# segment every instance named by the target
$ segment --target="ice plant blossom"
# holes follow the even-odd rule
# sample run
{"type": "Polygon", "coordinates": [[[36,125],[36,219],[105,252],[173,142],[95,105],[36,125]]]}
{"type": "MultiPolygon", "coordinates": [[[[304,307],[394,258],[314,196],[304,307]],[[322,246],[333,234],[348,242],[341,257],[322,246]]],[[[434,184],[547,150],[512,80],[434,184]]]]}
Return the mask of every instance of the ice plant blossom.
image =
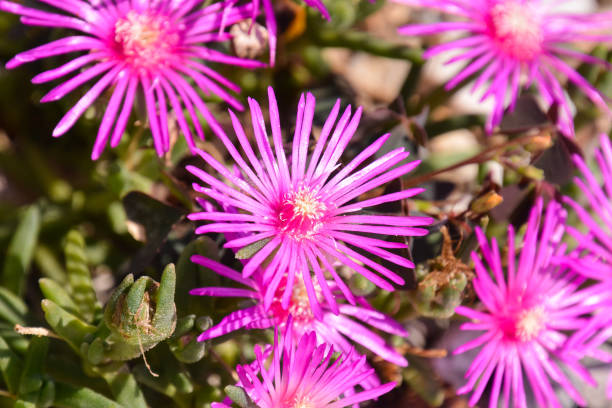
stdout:
{"type": "Polygon", "coordinates": [[[583,177],[574,177],[574,183],[580,190],[587,203],[584,207],[570,197],[564,197],[564,201],[575,211],[583,225],[587,227],[588,232],[584,233],[574,228],[568,227],[568,231],[577,241],[580,249],[586,252],[586,256],[572,259],[573,265],[577,266],[575,269],[587,277],[602,282],[612,282],[612,147],[609,137],[603,133],[600,137],[600,146],[595,152],[596,163],[603,182],[598,182],[596,174],[591,171],[583,159],[578,155],[573,155],[572,160],[583,177]]]}
{"type": "Polygon", "coordinates": [[[574,332],[586,323],[590,309],[586,302],[589,297],[578,288],[584,280],[579,278],[569,270],[559,265],[565,254],[565,245],[560,242],[564,229],[564,212],[558,203],[550,202],[542,221],[542,200],[538,199],[530,214],[519,259],[516,264],[516,242],[513,227],[509,226],[507,264],[505,276],[499,246],[494,238],[489,243],[480,228],[476,232],[482,255],[482,260],[476,253],[472,253],[476,276],[473,282],[475,291],[482,304],[481,308],[476,309],[460,306],[455,311],[473,321],[462,325],[463,330],[480,331],[484,333],[455,350],[455,354],[482,347],[466,373],[467,384],[457,391],[461,394],[471,392],[470,405],[475,405],[481,397],[486,386],[492,381],[489,408],[497,407],[501,399],[502,406],[527,407],[525,378],[528,383],[538,405],[542,407],[562,407],[552,387],[550,379],[558,383],[577,404],[584,405],[585,401],[560,368],[560,362],[589,384],[594,382],[575,356],[564,347],[568,333],[574,332]]]}
{"type": "MultiPolygon", "coordinates": [[[[399,366],[407,366],[407,361],[389,345],[382,337],[366,326],[367,325],[385,332],[390,335],[407,336],[405,329],[393,319],[371,307],[365,298],[354,296],[354,305],[344,303],[338,305],[339,314],[334,314],[329,308],[322,305],[322,319],[316,318],[311,310],[303,281],[297,277],[292,290],[287,309],[282,308],[282,297],[286,282],[282,282],[276,292],[270,298],[264,298],[265,286],[261,280],[261,275],[259,271],[248,278],[243,278],[240,273],[215,261],[199,255],[193,255],[192,261],[242,285],[247,288],[219,287],[208,287],[191,289],[190,294],[203,296],[232,297],[251,299],[256,303],[252,306],[232,312],[217,324],[201,334],[197,340],[201,341],[222,336],[242,328],[251,329],[263,329],[275,327],[284,328],[289,320],[293,323],[292,331],[296,334],[296,339],[308,332],[316,333],[318,342],[331,344],[338,350],[348,354],[351,347],[350,340],[361,345],[380,357],[399,366]]],[[[339,292],[333,282],[327,282],[333,292],[339,292]]],[[[315,291],[320,297],[320,290],[315,282],[315,291]]]]}
{"type": "MultiPolygon", "coordinates": [[[[594,151],[598,172],[592,172],[580,155],[573,155],[574,163],[582,177],[575,177],[574,182],[578,187],[586,201],[585,207],[569,197],[564,197],[564,201],[575,211],[587,232],[568,227],[568,231],[575,239],[578,244],[579,256],[566,259],[566,263],[578,273],[593,281],[588,289],[591,303],[595,312],[590,322],[571,338],[570,348],[582,348],[583,353],[607,362],[612,362],[612,355],[597,349],[612,336],[612,270],[612,145],[608,135],[601,134],[599,148],[594,151]],[[597,173],[601,175],[602,182],[598,181],[597,173]]],[[[607,396],[612,399],[612,374],[607,384],[607,396]]]]}
{"type": "Polygon", "coordinates": [[[417,24],[400,27],[399,32],[405,35],[426,35],[446,33],[457,33],[460,38],[431,47],[423,54],[427,58],[448,54],[447,64],[466,63],[460,73],[447,83],[446,89],[453,89],[472,76],[477,76],[470,90],[483,94],[481,100],[493,98],[494,108],[487,121],[486,128],[489,133],[500,123],[506,108],[514,109],[520,90],[535,84],[542,99],[549,107],[556,103],[559,107],[558,126],[566,136],[574,135],[572,105],[558,78],[565,77],[574,84],[603,111],[610,115],[609,107],[600,92],[563,59],[570,58],[584,63],[600,65],[610,69],[609,63],[569,47],[571,43],[596,43],[612,41],[608,14],[572,14],[559,12],[560,3],[566,3],[572,0],[394,0],[395,2],[438,10],[453,16],[459,20],[426,24],[417,24]]]}
{"type": "Polygon", "coordinates": [[[213,43],[228,40],[230,36],[219,28],[226,24],[231,24],[249,17],[252,11],[250,6],[236,7],[225,13],[226,0],[203,7],[205,0],[103,0],[87,2],[83,0],[38,0],[57,9],[53,12],[26,7],[14,2],[0,0],[0,10],[21,16],[21,21],[27,25],[56,27],[73,30],[77,33],[18,54],[5,65],[9,70],[25,63],[54,56],[81,52],[85,53],[56,68],[44,72],[34,77],[31,82],[38,84],[63,78],[63,82],[44,96],[40,102],[57,101],[94,78],[100,77],[64,116],[53,130],[53,136],[58,137],[66,133],[92,104],[108,89],[113,88],[93,147],[92,158],[97,159],[109,141],[113,148],[119,143],[128,121],[138,92],[142,92],[156,152],[161,155],[170,148],[170,107],[191,149],[195,149],[193,134],[188,124],[191,120],[198,136],[203,139],[204,134],[197,115],[201,114],[216,134],[223,131],[197,91],[216,95],[240,111],[243,105],[227,91],[239,92],[240,88],[203,63],[209,61],[249,68],[259,67],[264,64],[227,55],[208,47],[213,43]]]}
{"type": "MultiPolygon", "coordinates": [[[[325,344],[318,344],[315,333],[309,331],[294,341],[291,325],[287,325],[280,337],[278,327],[275,331],[275,342],[272,354],[272,361],[268,363],[260,346],[255,346],[256,363],[252,365],[239,365],[236,369],[240,381],[240,385],[258,408],[340,408],[350,406],[379,397],[395,387],[395,383],[391,382],[369,390],[353,393],[352,389],[364,379],[373,374],[373,369],[367,367],[365,357],[353,358],[354,348],[347,353],[342,353],[332,362],[335,351],[332,346],[325,344]]],[[[223,403],[213,403],[212,408],[229,408],[230,401],[223,403]]]]}
{"type": "Polygon", "coordinates": [[[249,99],[254,134],[260,158],[256,156],[242,126],[234,113],[229,111],[239,144],[247,160],[228,138],[221,138],[239,170],[239,175],[232,172],[206,152],[200,151],[201,157],[227,181],[221,181],[215,176],[195,166],[187,166],[188,170],[201,179],[204,185],[194,183],[194,189],[216,201],[223,207],[234,207],[239,213],[206,211],[190,214],[190,220],[208,220],[213,222],[197,228],[196,233],[244,233],[248,235],[237,238],[229,237],[224,247],[233,249],[259,245],[260,249],[245,263],[242,274],[246,279],[261,267],[267,302],[274,297],[282,282],[285,287],[281,300],[282,308],[288,309],[296,276],[301,275],[314,315],[321,319],[323,314],[313,282],[313,273],[325,303],[338,315],[338,305],[324,275],[328,274],[349,303],[354,300],[350,290],[331,264],[337,260],[383,289],[391,291],[395,288],[389,281],[402,285],[405,279],[375,260],[356,251],[354,247],[402,267],[413,268],[413,262],[387,249],[406,248],[406,244],[359,234],[364,233],[386,236],[423,236],[428,230],[419,227],[430,224],[432,219],[425,217],[362,214],[361,210],[411,197],[423,191],[418,187],[354,202],[359,196],[406,174],[418,165],[418,161],[401,164],[410,154],[399,147],[373,160],[359,170],[356,169],[380,149],[390,135],[385,135],[366,147],[349,163],[341,166],[339,159],[357,128],[361,114],[361,107],[352,115],[349,105],[336,124],[340,109],[340,100],[335,104],[310,155],[308,150],[316,100],[310,93],[300,99],[291,156],[287,159],[282,138],[278,109],[274,92],[269,88],[269,108],[273,144],[269,144],[268,133],[260,106],[253,99],[249,99]]]}

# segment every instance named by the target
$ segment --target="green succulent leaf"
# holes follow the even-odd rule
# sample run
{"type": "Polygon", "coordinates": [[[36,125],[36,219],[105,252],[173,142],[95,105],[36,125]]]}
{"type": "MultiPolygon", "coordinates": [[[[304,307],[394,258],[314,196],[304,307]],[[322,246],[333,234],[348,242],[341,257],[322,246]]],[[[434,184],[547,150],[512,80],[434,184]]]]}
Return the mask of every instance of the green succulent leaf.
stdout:
{"type": "Polygon", "coordinates": [[[153,325],[156,329],[169,333],[167,337],[171,335],[176,325],[176,309],[174,299],[176,284],[176,276],[175,267],[172,263],[166,266],[166,267],[162,275],[161,281],[155,297],[156,309],[153,318],[153,325]]]}
{"type": "Polygon", "coordinates": [[[30,393],[36,393],[42,388],[44,381],[43,372],[49,345],[49,339],[46,337],[33,337],[30,342],[21,374],[19,386],[19,395],[26,395],[30,393]]]}
{"type": "Polygon", "coordinates": [[[87,338],[96,332],[96,328],[70,313],[49,299],[45,299],[40,302],[47,322],[54,332],[61,337],[79,354],[81,345],[87,338]]]}
{"type": "MultiPolygon", "coordinates": [[[[220,282],[219,275],[191,261],[193,255],[201,255],[214,260],[218,260],[219,252],[219,248],[213,240],[206,236],[202,236],[192,241],[184,248],[178,261],[176,270],[177,278],[177,283],[176,292],[180,294],[186,294],[192,289],[197,287],[212,286],[218,286],[220,282]]],[[[214,303],[214,298],[189,296],[185,295],[176,297],[176,306],[180,315],[191,314],[199,315],[208,314],[214,303]]]]}
{"type": "Polygon", "coordinates": [[[97,300],[96,295],[94,291],[85,253],[85,242],[81,234],[78,231],[74,230],[68,233],[64,249],[66,258],[66,266],[68,278],[68,282],[75,302],[79,305],[79,313],[87,322],[92,322],[95,315],[101,313],[101,306],[97,300]]]}
{"type": "Polygon", "coordinates": [[[31,206],[26,211],[20,220],[18,227],[8,247],[4,264],[2,279],[2,286],[8,289],[15,294],[21,296],[25,287],[25,280],[37,241],[40,227],[40,209],[36,206],[31,206]]]}
{"type": "Polygon", "coordinates": [[[36,404],[32,402],[28,401],[21,400],[17,400],[14,405],[14,408],[36,408],[36,404]]]}
{"type": "Polygon", "coordinates": [[[230,385],[225,387],[225,391],[228,396],[231,400],[242,408],[257,408],[257,407],[250,398],[247,394],[243,388],[236,386],[230,385]]]}
{"type": "Polygon", "coordinates": [[[148,406],[143,394],[133,375],[131,373],[114,371],[110,373],[105,374],[104,377],[111,389],[111,391],[117,402],[121,404],[123,407],[138,408],[147,408],[148,406]]]}
{"type": "Polygon", "coordinates": [[[270,238],[267,238],[253,243],[242,248],[236,253],[235,258],[241,260],[248,259],[252,257],[264,247],[270,240],[270,238]]]}
{"type": "Polygon", "coordinates": [[[41,278],[39,281],[39,286],[44,297],[54,302],[59,306],[71,313],[78,315],[79,313],[79,308],[72,298],[70,294],[66,291],[65,287],[48,278],[41,278]]]}
{"type": "Polygon", "coordinates": [[[13,324],[23,323],[27,311],[27,307],[23,300],[8,289],[0,286],[0,320],[4,320],[9,323],[15,325],[13,324]]]}
{"type": "Polygon", "coordinates": [[[34,261],[37,267],[45,277],[49,278],[60,284],[65,284],[67,281],[67,277],[63,267],[60,263],[52,250],[46,245],[39,243],[36,248],[34,254],[34,261]]]}
{"type": "Polygon", "coordinates": [[[61,408],[125,408],[114,401],[88,388],[79,388],[63,383],[57,383],[56,388],[54,406],[61,408]]]}
{"type": "Polygon", "coordinates": [[[25,355],[27,351],[29,344],[29,339],[23,335],[19,334],[15,331],[15,324],[0,322],[0,338],[7,342],[9,347],[16,353],[19,355],[25,355]]]}
{"type": "Polygon", "coordinates": [[[5,383],[10,393],[16,394],[18,390],[23,366],[23,362],[20,357],[16,355],[5,340],[0,336],[0,369],[5,383]]]}

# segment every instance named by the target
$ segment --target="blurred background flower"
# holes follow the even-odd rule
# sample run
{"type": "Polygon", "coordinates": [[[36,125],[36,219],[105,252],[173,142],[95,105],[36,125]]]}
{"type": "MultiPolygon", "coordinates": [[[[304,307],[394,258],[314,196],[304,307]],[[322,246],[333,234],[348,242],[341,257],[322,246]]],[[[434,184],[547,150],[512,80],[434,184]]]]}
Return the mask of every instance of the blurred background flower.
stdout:
{"type": "Polygon", "coordinates": [[[58,8],[59,13],[49,13],[6,1],[0,2],[0,10],[20,15],[23,24],[72,29],[84,34],[69,36],[18,54],[5,65],[10,69],[43,58],[86,51],[86,54],[75,58],[65,64],[37,75],[31,81],[37,84],[55,80],[81,70],[77,74],[56,87],[42,98],[41,102],[55,101],[96,77],[103,75],[64,116],[53,130],[53,136],[58,137],[66,133],[104,91],[110,86],[114,87],[100,125],[92,153],[92,159],[98,159],[109,140],[113,148],[120,142],[134,105],[137,91],[142,91],[148,121],[157,154],[161,156],[170,149],[169,105],[191,149],[195,149],[193,135],[182,109],[187,109],[189,119],[201,140],[204,135],[196,113],[202,115],[215,134],[223,131],[197,91],[214,94],[235,108],[241,110],[243,105],[224,89],[239,92],[241,88],[201,62],[213,61],[249,68],[263,67],[261,63],[224,54],[210,48],[209,44],[229,40],[230,36],[222,31],[224,24],[230,25],[245,19],[252,10],[248,7],[240,7],[227,12],[223,9],[230,4],[221,2],[202,8],[197,7],[203,2],[178,3],[173,1],[138,2],[108,1],[93,6],[78,0],[69,0],[65,2],[47,2],[58,8]],[[186,78],[196,83],[194,87],[186,78]]]}

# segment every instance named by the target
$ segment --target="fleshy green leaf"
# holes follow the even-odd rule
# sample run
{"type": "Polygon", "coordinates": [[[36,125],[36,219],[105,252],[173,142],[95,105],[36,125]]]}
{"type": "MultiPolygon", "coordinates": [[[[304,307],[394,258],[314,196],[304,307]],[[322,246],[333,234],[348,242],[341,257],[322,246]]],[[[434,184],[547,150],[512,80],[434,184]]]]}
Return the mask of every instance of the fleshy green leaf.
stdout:
{"type": "Polygon", "coordinates": [[[36,248],[34,254],[34,262],[43,275],[53,280],[58,283],[63,284],[67,283],[67,277],[63,266],[59,262],[53,251],[46,246],[39,243],[36,248]]]}
{"type": "Polygon", "coordinates": [[[106,373],[104,377],[111,389],[111,391],[118,403],[125,407],[136,408],[147,408],[148,406],[146,401],[134,377],[131,373],[121,372],[106,373]]]}
{"type": "Polygon", "coordinates": [[[21,295],[25,287],[25,279],[32,257],[37,240],[40,227],[40,212],[37,206],[31,206],[23,215],[8,248],[4,264],[2,279],[2,285],[17,295],[21,295]]]}
{"type": "Polygon", "coordinates": [[[83,321],[76,316],[68,312],[49,299],[45,299],[40,303],[44,312],[46,321],[51,327],[55,333],[61,337],[78,353],[80,352],[80,346],[86,339],[89,336],[96,332],[96,328],[83,321]]]}
{"type": "Polygon", "coordinates": [[[85,243],[81,234],[74,230],[68,233],[65,246],[66,266],[68,276],[68,280],[74,300],[79,306],[79,314],[86,320],[91,322],[96,314],[101,313],[101,306],[97,300],[96,295],[94,291],[85,253],[85,243]]]}
{"type": "Polygon", "coordinates": [[[23,323],[27,311],[27,307],[23,301],[17,296],[6,288],[0,286],[0,319],[4,320],[12,324],[23,323]]]}
{"type": "Polygon", "coordinates": [[[236,386],[230,385],[225,387],[225,391],[228,396],[231,400],[242,408],[256,408],[256,405],[252,401],[243,388],[236,386]]]}
{"type": "Polygon", "coordinates": [[[12,351],[6,341],[0,336],[0,370],[2,373],[4,381],[7,386],[9,392],[16,394],[19,386],[20,377],[23,365],[23,361],[12,351]]]}
{"type": "Polygon", "coordinates": [[[42,388],[44,380],[43,376],[44,362],[45,364],[49,343],[49,339],[46,337],[35,337],[30,340],[30,342],[21,374],[19,386],[19,395],[25,395],[37,392],[42,388]]]}
{"type": "Polygon", "coordinates": [[[11,349],[19,355],[25,355],[26,352],[29,345],[29,339],[26,337],[17,333],[15,330],[15,324],[0,322],[0,338],[4,339],[8,344],[11,349]]]}
{"type": "Polygon", "coordinates": [[[154,327],[165,331],[169,331],[171,327],[174,328],[176,324],[176,309],[174,301],[176,282],[176,274],[174,264],[169,264],[166,267],[162,275],[159,288],[157,291],[155,302],[156,302],[156,308],[152,323],[154,327]]]}
{"type": "MultiPolygon", "coordinates": [[[[192,256],[198,254],[214,260],[218,260],[219,249],[213,240],[206,236],[202,236],[192,241],[184,248],[178,261],[176,270],[177,278],[176,294],[186,294],[192,289],[197,287],[212,286],[218,286],[220,282],[219,275],[191,261],[192,256]]],[[[209,310],[213,307],[214,301],[214,297],[200,297],[185,295],[180,295],[175,298],[177,310],[181,316],[187,314],[197,314],[195,315],[210,314],[209,310]]]]}
{"type": "Polygon", "coordinates": [[[67,384],[57,383],[56,386],[56,395],[54,405],[59,408],[126,408],[106,397],[88,388],[78,388],[67,384]]]}
{"type": "Polygon", "coordinates": [[[17,400],[15,403],[14,408],[36,408],[36,404],[28,401],[21,400],[17,400]]]}
{"type": "Polygon", "coordinates": [[[79,308],[73,300],[69,293],[68,293],[63,286],[48,278],[41,278],[39,281],[39,286],[44,297],[54,302],[59,306],[71,313],[76,315],[79,314],[79,308]]]}
{"type": "Polygon", "coordinates": [[[246,246],[242,248],[236,253],[235,257],[242,260],[244,259],[248,259],[252,257],[267,244],[270,240],[270,238],[266,238],[246,246]]]}

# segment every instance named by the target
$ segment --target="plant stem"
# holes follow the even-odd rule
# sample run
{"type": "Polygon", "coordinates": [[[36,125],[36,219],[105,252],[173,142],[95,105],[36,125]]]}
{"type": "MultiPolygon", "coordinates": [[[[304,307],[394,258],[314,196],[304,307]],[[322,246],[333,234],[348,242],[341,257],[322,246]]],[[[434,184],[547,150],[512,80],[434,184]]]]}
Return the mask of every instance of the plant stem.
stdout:
{"type": "Polygon", "coordinates": [[[447,167],[420,176],[407,179],[403,183],[404,188],[412,187],[428,181],[440,174],[448,172],[470,164],[478,164],[491,159],[499,150],[502,150],[515,145],[522,145],[527,143],[533,139],[534,135],[532,134],[527,134],[486,149],[472,157],[447,167]]]}

